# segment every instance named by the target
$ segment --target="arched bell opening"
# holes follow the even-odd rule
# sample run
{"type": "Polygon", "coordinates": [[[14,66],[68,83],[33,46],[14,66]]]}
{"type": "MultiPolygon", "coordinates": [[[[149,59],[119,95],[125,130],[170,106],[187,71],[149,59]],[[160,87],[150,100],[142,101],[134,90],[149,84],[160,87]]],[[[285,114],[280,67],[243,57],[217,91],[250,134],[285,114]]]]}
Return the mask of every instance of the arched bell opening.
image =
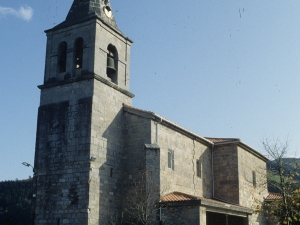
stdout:
{"type": "Polygon", "coordinates": [[[67,43],[65,42],[63,42],[59,44],[58,51],[58,64],[57,62],[58,67],[58,71],[59,73],[63,73],[66,72],[67,58],[67,43]]]}
{"type": "Polygon", "coordinates": [[[74,62],[75,76],[80,76],[83,64],[83,38],[78,38],[75,40],[74,47],[74,62]]]}
{"type": "Polygon", "coordinates": [[[108,50],[107,57],[107,68],[106,72],[107,76],[113,83],[118,84],[118,55],[117,50],[114,45],[109,44],[107,50],[108,50]]]}

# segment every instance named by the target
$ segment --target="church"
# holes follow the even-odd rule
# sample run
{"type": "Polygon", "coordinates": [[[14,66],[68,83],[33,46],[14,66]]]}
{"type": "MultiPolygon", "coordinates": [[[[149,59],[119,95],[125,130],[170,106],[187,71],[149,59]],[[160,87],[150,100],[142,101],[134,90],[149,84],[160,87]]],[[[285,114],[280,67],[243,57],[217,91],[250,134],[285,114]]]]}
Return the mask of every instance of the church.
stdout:
{"type": "Polygon", "coordinates": [[[263,215],[256,213],[257,205],[264,201],[268,194],[266,183],[266,166],[267,158],[237,138],[222,138],[202,137],[153,112],[137,109],[131,105],[134,94],[130,92],[130,48],[133,42],[118,29],[109,0],[74,0],[65,21],[46,31],[47,38],[44,83],[38,86],[41,91],[38,113],[35,158],[34,166],[35,170],[34,181],[35,201],[33,209],[33,225],[101,225],[122,223],[112,223],[111,218],[120,217],[126,209],[126,201],[135,184],[141,178],[141,171],[144,171],[146,183],[155,183],[159,188],[153,190],[151,194],[159,196],[159,209],[148,224],[231,225],[266,225],[263,215]],[[181,210],[185,221],[180,223],[175,214],[171,220],[162,206],[181,210]]]}

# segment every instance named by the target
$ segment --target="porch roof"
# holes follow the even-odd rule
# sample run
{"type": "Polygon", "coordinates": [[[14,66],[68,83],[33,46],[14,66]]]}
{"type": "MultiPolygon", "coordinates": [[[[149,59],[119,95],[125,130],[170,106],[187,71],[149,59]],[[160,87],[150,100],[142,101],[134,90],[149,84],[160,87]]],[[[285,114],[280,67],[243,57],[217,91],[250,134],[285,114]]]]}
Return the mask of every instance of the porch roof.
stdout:
{"type": "Polygon", "coordinates": [[[169,194],[164,196],[160,198],[161,204],[166,205],[176,206],[183,205],[205,206],[206,207],[206,211],[236,215],[241,216],[245,216],[253,213],[253,210],[249,208],[238,205],[233,204],[210,198],[206,198],[198,196],[189,195],[184,193],[177,192],[173,192],[169,194]]]}
{"type": "Polygon", "coordinates": [[[265,201],[273,201],[282,199],[282,195],[278,193],[269,192],[269,194],[265,199],[265,201]]]}

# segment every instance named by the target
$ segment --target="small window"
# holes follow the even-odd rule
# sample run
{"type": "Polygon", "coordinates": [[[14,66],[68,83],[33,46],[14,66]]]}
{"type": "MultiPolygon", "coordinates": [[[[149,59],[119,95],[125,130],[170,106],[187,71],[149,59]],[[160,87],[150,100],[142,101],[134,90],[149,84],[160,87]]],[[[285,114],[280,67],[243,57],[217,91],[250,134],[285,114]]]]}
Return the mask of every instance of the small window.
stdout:
{"type": "Polygon", "coordinates": [[[172,150],[168,150],[168,168],[169,168],[173,170],[174,170],[174,151],[172,150]]]}
{"type": "Polygon", "coordinates": [[[201,170],[202,172],[201,167],[202,165],[199,160],[197,160],[196,165],[197,168],[196,169],[197,177],[201,178],[201,170]]]}
{"type": "Polygon", "coordinates": [[[252,171],[252,175],[253,185],[255,188],[257,183],[256,180],[256,172],[254,171],[252,171]]]}
{"type": "Polygon", "coordinates": [[[113,175],[113,168],[111,168],[110,171],[110,177],[114,176],[113,175]]]}

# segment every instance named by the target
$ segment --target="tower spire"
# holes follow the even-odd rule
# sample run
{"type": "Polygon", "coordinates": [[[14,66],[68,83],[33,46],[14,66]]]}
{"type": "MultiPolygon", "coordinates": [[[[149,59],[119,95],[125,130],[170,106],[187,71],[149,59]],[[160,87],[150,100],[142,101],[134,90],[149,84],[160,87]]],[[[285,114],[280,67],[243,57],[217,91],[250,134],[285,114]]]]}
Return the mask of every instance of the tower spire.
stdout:
{"type": "Polygon", "coordinates": [[[54,29],[59,29],[63,27],[68,26],[82,22],[96,17],[108,25],[112,27],[117,29],[117,26],[109,0],[74,0],[72,5],[69,11],[65,21],[53,28],[54,29]]]}

